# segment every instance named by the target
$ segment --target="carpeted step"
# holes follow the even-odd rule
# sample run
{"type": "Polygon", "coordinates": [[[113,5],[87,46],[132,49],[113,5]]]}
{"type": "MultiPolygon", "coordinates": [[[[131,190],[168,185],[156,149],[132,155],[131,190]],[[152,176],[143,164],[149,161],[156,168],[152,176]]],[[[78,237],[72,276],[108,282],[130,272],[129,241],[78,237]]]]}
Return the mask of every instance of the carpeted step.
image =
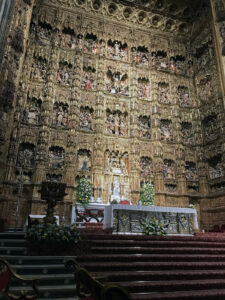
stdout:
{"type": "Polygon", "coordinates": [[[193,254],[141,254],[93,254],[91,255],[79,256],[79,262],[121,262],[119,261],[128,262],[149,262],[153,261],[162,262],[179,261],[179,262],[183,261],[196,262],[214,262],[212,261],[219,262],[217,261],[225,262],[225,255],[215,255],[193,254]]]}
{"type": "Polygon", "coordinates": [[[189,280],[212,279],[225,279],[225,270],[220,270],[182,270],[170,271],[172,270],[158,271],[120,271],[116,271],[94,272],[91,273],[96,277],[104,277],[110,282],[116,281],[120,282],[127,281],[150,281],[169,280],[173,279],[174,280],[189,280]]]}
{"type": "Polygon", "coordinates": [[[122,271],[120,270],[126,271],[135,270],[133,271],[154,270],[181,270],[179,269],[186,270],[208,270],[225,269],[225,262],[132,262],[132,264],[128,262],[101,262],[93,263],[89,262],[87,263],[82,262],[80,265],[86,268],[91,272],[93,272],[97,270],[100,272],[101,271],[122,271]]]}
{"type": "Polygon", "coordinates": [[[191,242],[195,241],[202,242],[220,242],[225,243],[225,235],[215,236],[193,236],[187,235],[189,236],[179,236],[181,235],[176,236],[172,235],[162,236],[153,236],[139,235],[131,234],[133,235],[127,234],[97,234],[91,233],[93,234],[87,234],[83,235],[81,231],[81,238],[84,240],[114,240],[112,241],[119,240],[126,240],[145,241],[149,240],[154,241],[182,241],[186,243],[187,241],[191,241],[191,242]]]}
{"type": "MultiPolygon", "coordinates": [[[[99,246],[104,247],[102,246],[129,247],[135,246],[138,247],[166,247],[170,247],[174,248],[177,247],[181,247],[184,245],[184,241],[180,241],[180,240],[176,241],[158,240],[125,240],[121,238],[120,240],[91,240],[90,238],[89,242],[91,241],[93,247],[99,246]]],[[[211,241],[213,242],[189,241],[185,241],[185,248],[195,248],[193,247],[202,248],[225,248],[225,241],[223,242],[217,242],[211,241]]]]}
{"type": "Polygon", "coordinates": [[[146,293],[135,293],[131,294],[133,300],[198,300],[202,299],[207,300],[224,300],[225,298],[225,289],[214,289],[216,290],[211,290],[191,291],[180,291],[174,292],[146,293]]]}
{"type": "Polygon", "coordinates": [[[114,282],[112,283],[119,284],[125,288],[131,293],[157,292],[184,291],[195,290],[216,289],[220,289],[225,287],[225,279],[214,279],[208,280],[179,280],[157,281],[143,281],[139,282],[131,281],[133,282],[127,281],[121,283],[119,282],[114,282]]]}
{"type": "Polygon", "coordinates": [[[115,253],[122,254],[127,254],[131,253],[136,254],[185,254],[210,254],[214,255],[218,254],[225,255],[225,248],[199,248],[195,247],[191,248],[182,247],[170,248],[159,248],[153,247],[155,248],[147,247],[138,247],[133,246],[135,247],[93,247],[91,248],[93,253],[96,254],[111,254],[115,253]]]}

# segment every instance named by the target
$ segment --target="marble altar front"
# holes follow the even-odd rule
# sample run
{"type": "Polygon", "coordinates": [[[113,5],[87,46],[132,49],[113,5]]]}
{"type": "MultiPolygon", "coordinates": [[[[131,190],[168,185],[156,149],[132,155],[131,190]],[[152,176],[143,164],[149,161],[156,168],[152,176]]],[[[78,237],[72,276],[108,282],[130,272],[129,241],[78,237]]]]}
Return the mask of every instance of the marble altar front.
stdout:
{"type": "Polygon", "coordinates": [[[134,233],[139,234],[143,231],[141,223],[146,220],[150,219],[154,217],[160,220],[167,228],[167,234],[191,235],[195,232],[193,231],[198,229],[197,214],[196,210],[191,208],[166,207],[152,206],[136,206],[122,205],[118,204],[114,205],[105,206],[104,211],[104,228],[112,228],[114,233],[134,233]]]}

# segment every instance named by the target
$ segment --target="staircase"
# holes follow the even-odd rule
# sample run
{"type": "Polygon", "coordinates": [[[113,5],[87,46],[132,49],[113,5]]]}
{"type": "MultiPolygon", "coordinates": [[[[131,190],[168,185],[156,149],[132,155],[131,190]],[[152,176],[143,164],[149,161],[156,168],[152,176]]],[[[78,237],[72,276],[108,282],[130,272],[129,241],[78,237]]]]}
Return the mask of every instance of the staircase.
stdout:
{"type": "Polygon", "coordinates": [[[158,237],[150,237],[138,235],[120,235],[86,234],[81,237],[86,240],[91,246],[90,255],[81,255],[77,258],[80,265],[86,268],[95,276],[105,277],[109,281],[118,284],[126,288],[131,294],[134,300],[178,299],[180,300],[187,299],[191,300],[198,299],[211,300],[225,299],[225,236],[219,237],[180,237],[176,236],[158,237]]]}
{"type": "MultiPolygon", "coordinates": [[[[79,299],[75,297],[76,293],[73,274],[64,267],[64,263],[65,257],[61,256],[27,256],[26,242],[24,239],[24,233],[20,232],[16,233],[8,232],[10,233],[0,233],[0,257],[8,261],[17,273],[26,277],[39,277],[40,279],[39,287],[40,293],[40,300],[48,299],[49,300],[53,299],[62,300],[72,300],[79,299]]],[[[20,281],[13,282],[11,290],[15,292],[24,289],[24,284],[22,287],[20,281]]],[[[4,299],[2,294],[0,292],[0,299],[4,299]]]]}

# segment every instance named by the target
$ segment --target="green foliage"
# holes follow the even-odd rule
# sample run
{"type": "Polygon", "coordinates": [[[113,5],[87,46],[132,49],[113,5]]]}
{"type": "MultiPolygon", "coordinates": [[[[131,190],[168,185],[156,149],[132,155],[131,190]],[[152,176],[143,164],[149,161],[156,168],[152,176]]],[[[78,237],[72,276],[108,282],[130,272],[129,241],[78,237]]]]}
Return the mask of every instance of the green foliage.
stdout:
{"type": "Polygon", "coordinates": [[[79,183],[78,181],[77,194],[77,199],[76,199],[78,203],[80,203],[84,206],[88,206],[89,202],[90,204],[92,193],[92,186],[91,182],[89,178],[80,178],[79,183]]]}
{"type": "Polygon", "coordinates": [[[167,235],[166,227],[164,225],[161,221],[155,218],[154,218],[146,220],[143,224],[142,222],[143,233],[146,235],[158,235],[163,236],[167,235]]]}
{"type": "Polygon", "coordinates": [[[29,241],[30,243],[41,242],[48,242],[69,243],[74,244],[78,242],[80,235],[79,236],[79,231],[75,225],[62,225],[39,223],[41,224],[33,225],[28,229],[25,235],[25,239],[29,241]]]}
{"type": "Polygon", "coordinates": [[[155,196],[154,185],[153,187],[152,183],[145,183],[141,192],[140,201],[142,206],[143,205],[145,206],[150,205],[154,205],[155,196]]]}

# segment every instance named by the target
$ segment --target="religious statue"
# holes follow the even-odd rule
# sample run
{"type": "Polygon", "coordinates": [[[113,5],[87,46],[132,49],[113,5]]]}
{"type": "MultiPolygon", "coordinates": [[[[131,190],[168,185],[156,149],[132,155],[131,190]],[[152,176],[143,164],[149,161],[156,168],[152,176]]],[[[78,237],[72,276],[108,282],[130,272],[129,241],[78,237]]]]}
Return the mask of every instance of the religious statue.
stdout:
{"type": "Polygon", "coordinates": [[[63,148],[61,147],[55,146],[53,146],[49,148],[49,159],[50,167],[55,169],[62,168],[64,165],[64,156],[65,152],[63,148]]]}
{"type": "Polygon", "coordinates": [[[191,102],[189,96],[189,91],[187,87],[183,86],[178,86],[177,90],[178,92],[178,102],[180,106],[185,107],[191,106],[191,102]]]}
{"type": "Polygon", "coordinates": [[[171,102],[170,95],[169,84],[164,82],[159,82],[158,85],[159,101],[160,103],[165,104],[170,104],[171,102]]]}
{"type": "Polygon", "coordinates": [[[78,152],[78,170],[81,171],[89,171],[91,168],[91,163],[90,156],[91,154],[89,150],[81,149],[78,152]]]}
{"type": "Polygon", "coordinates": [[[113,185],[111,199],[111,201],[116,200],[116,201],[120,201],[121,197],[120,184],[118,180],[117,176],[114,176],[113,185]]]}

